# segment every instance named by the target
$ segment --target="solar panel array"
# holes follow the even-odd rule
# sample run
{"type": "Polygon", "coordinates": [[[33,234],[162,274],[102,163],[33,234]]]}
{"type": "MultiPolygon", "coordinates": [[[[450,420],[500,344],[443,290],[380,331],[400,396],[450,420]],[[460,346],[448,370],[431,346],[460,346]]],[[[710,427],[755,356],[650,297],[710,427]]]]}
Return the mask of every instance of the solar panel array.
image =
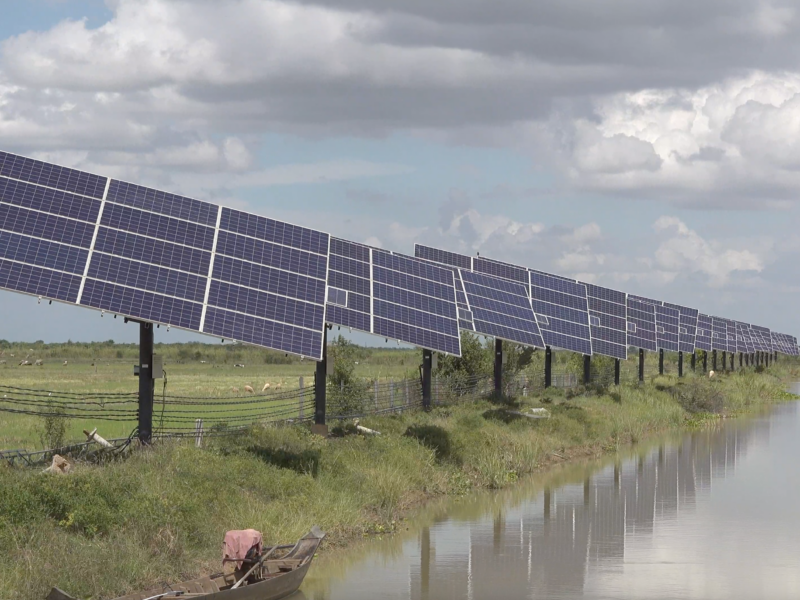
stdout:
{"type": "Polygon", "coordinates": [[[629,344],[650,350],[707,350],[798,353],[796,338],[763,327],[705,315],[688,307],[640,297],[524,267],[417,245],[414,258],[336,238],[322,232],[104,177],[0,152],[0,287],[16,291],[320,359],[325,322],[334,323],[441,352],[460,355],[459,328],[534,347],[551,346],[585,354],[599,354],[625,359],[629,344]]]}
{"type": "Polygon", "coordinates": [[[697,330],[696,332],[695,347],[700,350],[707,351],[712,351],[712,317],[702,313],[698,313],[697,330]]]}

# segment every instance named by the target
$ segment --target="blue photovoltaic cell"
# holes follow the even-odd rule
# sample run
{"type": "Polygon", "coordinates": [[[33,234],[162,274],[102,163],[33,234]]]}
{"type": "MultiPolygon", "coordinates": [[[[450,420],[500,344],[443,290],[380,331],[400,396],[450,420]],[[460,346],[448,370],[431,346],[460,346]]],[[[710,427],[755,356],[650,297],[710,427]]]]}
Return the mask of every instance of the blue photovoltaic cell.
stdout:
{"type": "Polygon", "coordinates": [[[145,263],[138,262],[99,253],[94,253],[88,273],[89,277],[96,279],[149,291],[202,303],[204,299],[207,278],[179,271],[172,270],[145,263]]]}
{"type": "Polygon", "coordinates": [[[4,230],[85,248],[90,247],[95,225],[72,220],[57,216],[0,203],[0,230],[4,230]]]}
{"type": "Polygon", "coordinates": [[[650,351],[657,351],[655,305],[638,300],[628,294],[627,299],[627,340],[629,345],[650,351]]]}
{"type": "Polygon", "coordinates": [[[129,183],[111,180],[106,201],[140,209],[145,211],[174,217],[205,225],[215,226],[219,207],[212,204],[129,183]]]}
{"type": "Polygon", "coordinates": [[[584,284],[587,292],[590,322],[592,353],[617,358],[624,360],[627,359],[627,324],[626,293],[590,284],[584,284]]]}
{"type": "Polygon", "coordinates": [[[770,330],[765,327],[755,325],[751,325],[751,328],[755,335],[755,351],[768,352],[770,351],[770,346],[767,341],[769,337],[770,330]]]}
{"type": "Polygon", "coordinates": [[[473,269],[474,271],[491,275],[504,279],[508,279],[525,285],[529,285],[529,278],[528,269],[521,267],[484,258],[485,257],[476,257],[473,261],[473,269]]]}
{"type": "Polygon", "coordinates": [[[238,340],[303,356],[314,357],[322,357],[322,339],[321,330],[313,331],[267,320],[249,315],[245,315],[216,308],[208,307],[206,317],[204,331],[221,337],[238,340]]]}
{"type": "Polygon", "coordinates": [[[73,303],[76,301],[81,279],[80,277],[60,272],[29,265],[22,264],[0,259],[0,287],[20,292],[73,303]]]}
{"type": "MultiPolygon", "coordinates": [[[[372,294],[370,255],[369,248],[361,245],[336,238],[331,238],[328,268],[328,286],[340,289],[364,297],[371,298],[372,294]]],[[[343,307],[329,302],[326,306],[326,318],[328,322],[371,333],[372,316],[370,306],[361,303],[356,307],[343,307]]]]}
{"type": "Polygon", "coordinates": [[[467,328],[483,334],[533,347],[545,348],[545,344],[531,306],[526,287],[518,283],[467,270],[461,270],[457,282],[462,280],[470,310],[461,310],[462,321],[466,321],[467,328]],[[468,321],[462,317],[469,317],[468,321]]]}
{"type": "Polygon", "coordinates": [[[712,351],[712,318],[708,315],[698,313],[698,320],[695,344],[696,348],[701,350],[708,351],[712,351]]]}
{"type": "Polygon", "coordinates": [[[467,256],[418,244],[415,244],[415,257],[426,260],[467,270],[472,270],[472,258],[467,256]]]}
{"type": "Polygon", "coordinates": [[[211,251],[214,237],[214,229],[193,223],[110,203],[105,206],[101,221],[102,225],[152,238],[168,241],[204,250],[211,251]]]}
{"type": "Polygon", "coordinates": [[[153,240],[137,235],[115,230],[99,227],[95,246],[95,252],[102,252],[196,274],[207,276],[211,257],[210,253],[196,249],[157,240],[153,240]]]}
{"type": "Polygon", "coordinates": [[[97,220],[101,203],[100,201],[65,192],[7,179],[0,177],[0,201],[5,203],[88,222],[94,225],[97,220]]]}
{"type": "Polygon", "coordinates": [[[327,257],[313,253],[283,246],[270,242],[258,240],[248,237],[220,230],[218,237],[216,253],[253,262],[259,264],[266,265],[324,280],[327,272],[327,257]]]}
{"type": "Polygon", "coordinates": [[[87,250],[82,249],[6,232],[0,231],[0,257],[31,265],[43,267],[75,274],[82,275],[85,267],[88,254],[87,250]]]}
{"type": "Polygon", "coordinates": [[[695,351],[699,312],[695,309],[675,304],[665,302],[664,306],[674,309],[679,310],[679,350],[683,352],[692,353],[695,351]]]}
{"type": "Polygon", "coordinates": [[[736,343],[736,352],[748,353],[753,351],[753,342],[750,333],[750,325],[746,323],[736,322],[736,334],[737,338],[736,343]]]}
{"type": "Polygon", "coordinates": [[[252,288],[322,305],[325,300],[325,281],[306,276],[231,258],[226,256],[218,255],[215,259],[213,274],[214,279],[228,282],[252,288]]]}
{"type": "Polygon", "coordinates": [[[728,352],[733,353],[737,351],[738,342],[737,341],[737,337],[736,322],[732,320],[726,320],[726,324],[728,336],[728,352]]]}
{"type": "Polygon", "coordinates": [[[318,327],[324,320],[324,310],[322,305],[313,304],[226,283],[212,280],[208,301],[209,305],[274,321],[311,329],[318,327]]]}
{"type": "Polygon", "coordinates": [[[533,310],[536,314],[544,342],[548,346],[561,348],[586,355],[592,355],[586,287],[578,282],[536,271],[530,271],[530,285],[533,310]],[[539,316],[541,315],[546,317],[546,324],[539,316]]]}
{"type": "Polygon", "coordinates": [[[107,178],[14,155],[0,151],[0,175],[45,186],[96,198],[101,200],[105,189],[107,178]]]}
{"type": "Polygon", "coordinates": [[[641,302],[651,304],[654,306],[656,322],[656,348],[670,351],[679,351],[679,311],[673,308],[666,306],[660,301],[648,298],[636,296],[628,296],[641,302]]]}
{"type": "Polygon", "coordinates": [[[457,356],[461,354],[459,337],[443,334],[391,320],[375,316],[374,321],[374,333],[388,338],[400,340],[422,348],[426,348],[457,356]]]}
{"type": "Polygon", "coordinates": [[[180,327],[197,331],[199,327],[202,305],[162,295],[120,286],[87,278],[84,288],[81,305],[132,316],[156,322],[170,324],[180,327]]]}
{"type": "Polygon", "coordinates": [[[719,317],[712,316],[712,350],[724,351],[728,351],[727,326],[727,320],[719,317]]]}
{"type": "Polygon", "coordinates": [[[222,229],[263,240],[325,256],[328,255],[329,236],[325,233],[310,229],[223,207],[220,225],[222,229]]]}

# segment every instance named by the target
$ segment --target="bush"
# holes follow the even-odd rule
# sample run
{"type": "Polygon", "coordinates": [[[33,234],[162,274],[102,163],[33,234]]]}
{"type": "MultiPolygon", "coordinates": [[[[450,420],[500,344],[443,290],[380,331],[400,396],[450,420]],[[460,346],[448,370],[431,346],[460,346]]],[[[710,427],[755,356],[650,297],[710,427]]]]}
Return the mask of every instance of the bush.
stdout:
{"type": "Polygon", "coordinates": [[[65,442],[68,420],[64,415],[63,409],[57,406],[53,402],[49,402],[41,420],[41,428],[39,432],[39,439],[43,449],[57,449],[63,447],[65,442]]]}
{"type": "Polygon", "coordinates": [[[430,449],[435,453],[437,460],[446,460],[452,458],[452,446],[448,432],[441,427],[432,425],[423,425],[419,424],[408,427],[404,435],[416,439],[426,447],[430,449]]]}
{"type": "Polygon", "coordinates": [[[707,384],[703,385],[699,380],[695,380],[682,385],[676,386],[670,390],[680,405],[689,413],[718,413],[722,412],[725,402],[725,396],[716,386],[707,384]]]}

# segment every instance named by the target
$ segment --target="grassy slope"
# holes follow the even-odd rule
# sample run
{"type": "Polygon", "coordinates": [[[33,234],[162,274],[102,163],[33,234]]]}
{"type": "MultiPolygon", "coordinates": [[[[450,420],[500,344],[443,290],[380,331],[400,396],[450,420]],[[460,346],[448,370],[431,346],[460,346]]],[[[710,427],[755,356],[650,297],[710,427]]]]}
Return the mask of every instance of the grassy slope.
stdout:
{"type": "MultiPolygon", "coordinates": [[[[590,455],[616,448],[661,432],[703,422],[675,399],[676,378],[661,377],[642,387],[621,387],[616,394],[580,396],[567,401],[562,393],[552,389],[548,397],[525,399],[529,405],[546,405],[554,416],[548,420],[510,419],[500,406],[481,401],[403,415],[366,419],[364,424],[384,433],[373,439],[353,435],[323,440],[300,428],[257,428],[246,438],[220,440],[200,451],[190,445],[168,444],[134,454],[126,460],[103,466],[79,466],[72,475],[62,478],[0,467],[0,556],[0,598],[42,599],[51,585],[57,585],[83,598],[104,598],[159,582],[184,578],[218,569],[220,539],[226,529],[253,527],[262,530],[268,540],[292,541],[316,522],[331,533],[329,544],[339,545],[368,533],[390,530],[397,519],[428,498],[484,488],[501,488],[550,464],[554,453],[564,456],[590,455]]],[[[683,405],[694,409],[705,406],[731,413],[757,410],[783,397],[781,380],[794,376],[788,362],[761,376],[748,371],[710,381],[691,377],[680,384],[683,405]]]]}

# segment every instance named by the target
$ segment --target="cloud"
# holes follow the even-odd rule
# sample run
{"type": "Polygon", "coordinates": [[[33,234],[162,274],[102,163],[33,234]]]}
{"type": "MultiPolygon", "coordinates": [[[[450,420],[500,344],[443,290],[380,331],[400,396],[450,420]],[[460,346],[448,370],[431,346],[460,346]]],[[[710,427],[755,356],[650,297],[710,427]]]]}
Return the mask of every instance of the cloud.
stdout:
{"type": "Polygon", "coordinates": [[[677,274],[696,272],[706,275],[711,286],[719,287],[725,284],[734,272],[761,272],[765,266],[764,261],[754,250],[738,250],[731,248],[725,248],[718,242],[705,240],[695,231],[690,229],[686,224],[676,217],[662,216],[652,225],[656,232],[668,234],[668,238],[662,242],[655,252],[655,264],[664,271],[677,274]]]}

